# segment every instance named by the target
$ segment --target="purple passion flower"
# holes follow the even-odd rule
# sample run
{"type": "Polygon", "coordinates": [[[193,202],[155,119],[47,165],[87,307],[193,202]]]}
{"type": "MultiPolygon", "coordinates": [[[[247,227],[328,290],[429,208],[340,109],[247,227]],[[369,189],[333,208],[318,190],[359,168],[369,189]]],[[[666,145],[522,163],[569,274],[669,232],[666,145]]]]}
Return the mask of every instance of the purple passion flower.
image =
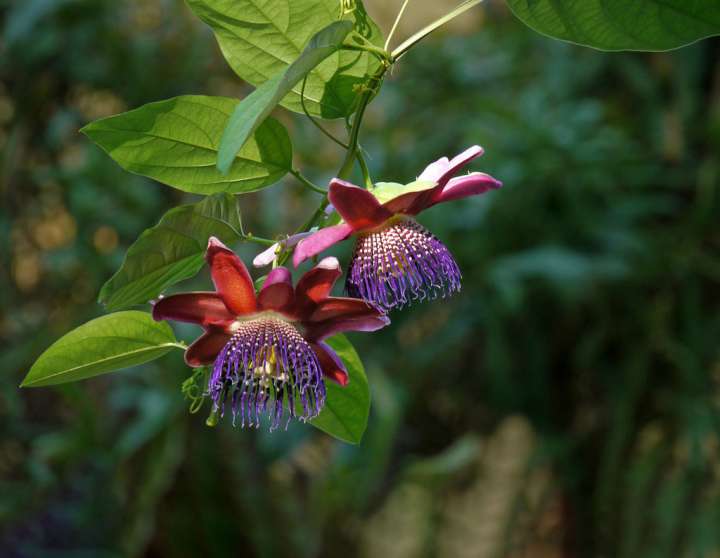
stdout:
{"type": "Polygon", "coordinates": [[[444,157],[429,165],[414,182],[405,185],[394,183],[377,183],[374,188],[367,190],[336,178],[330,182],[328,198],[345,222],[322,229],[299,242],[294,252],[293,261],[295,266],[352,235],[356,236],[356,243],[346,282],[346,289],[350,296],[362,298],[385,311],[401,308],[415,300],[424,300],[448,295],[460,289],[461,273],[453,257],[443,243],[412,217],[425,209],[439,203],[481,194],[502,186],[501,182],[484,173],[476,172],[454,177],[460,168],[483,153],[481,146],[473,146],[450,160],[444,157]]]}
{"type": "Polygon", "coordinates": [[[349,377],[340,358],[323,340],[336,333],[347,331],[376,331],[389,323],[389,319],[360,299],[328,296],[341,273],[337,258],[326,258],[305,274],[293,289],[289,270],[279,266],[270,272],[257,296],[247,268],[235,253],[214,237],[209,239],[206,256],[216,291],[182,293],[161,298],[153,307],[153,317],[157,320],[172,320],[200,324],[206,332],[186,349],[185,360],[190,367],[213,365],[207,389],[213,403],[213,415],[222,416],[227,403],[231,406],[234,424],[238,418],[242,426],[259,426],[261,414],[267,415],[271,431],[279,427],[287,406],[288,415],[285,428],[292,417],[305,421],[317,416],[323,408],[326,396],[324,379],[328,378],[345,387],[349,377]]]}

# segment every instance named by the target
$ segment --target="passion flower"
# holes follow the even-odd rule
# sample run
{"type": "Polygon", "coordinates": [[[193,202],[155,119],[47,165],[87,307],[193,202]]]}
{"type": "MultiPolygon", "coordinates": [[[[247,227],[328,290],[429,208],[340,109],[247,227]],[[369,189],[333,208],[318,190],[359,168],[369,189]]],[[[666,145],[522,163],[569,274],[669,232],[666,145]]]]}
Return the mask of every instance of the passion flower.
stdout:
{"type": "Polygon", "coordinates": [[[330,182],[328,198],[343,219],[342,223],[322,229],[299,242],[294,252],[293,261],[296,266],[306,259],[316,255],[336,243],[354,235],[356,242],[346,281],[346,291],[352,296],[359,297],[387,311],[405,306],[415,300],[430,299],[450,294],[460,289],[461,273],[455,260],[445,245],[413,218],[416,214],[436,204],[483,193],[502,186],[501,182],[486,174],[475,172],[463,176],[453,177],[460,168],[483,153],[481,146],[473,146],[450,160],[446,156],[428,166],[415,182],[405,185],[394,183],[379,183],[367,190],[336,178],[330,182]]]}
{"type": "Polygon", "coordinates": [[[177,294],[162,298],[153,306],[153,317],[157,320],[173,320],[200,324],[206,331],[186,350],[185,359],[190,367],[212,365],[207,391],[213,402],[212,416],[223,416],[226,404],[230,405],[234,424],[239,418],[241,426],[259,426],[262,414],[268,416],[271,431],[278,428],[287,409],[287,424],[292,417],[304,421],[319,415],[327,398],[324,379],[328,378],[343,386],[348,382],[347,372],[340,358],[323,340],[333,334],[348,331],[374,331],[388,325],[389,319],[361,299],[329,296],[342,271],[336,258],[326,258],[305,274],[293,289],[289,270],[283,267],[272,269],[257,296],[248,270],[238,256],[213,236],[209,240],[206,255],[216,292],[194,292],[177,294]]]}

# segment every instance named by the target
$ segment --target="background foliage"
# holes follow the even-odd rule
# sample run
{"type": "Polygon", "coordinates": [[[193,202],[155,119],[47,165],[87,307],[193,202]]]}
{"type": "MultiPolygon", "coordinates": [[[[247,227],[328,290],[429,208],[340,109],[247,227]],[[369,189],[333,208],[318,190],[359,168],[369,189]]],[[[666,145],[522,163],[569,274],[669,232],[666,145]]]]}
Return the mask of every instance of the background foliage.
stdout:
{"type": "MultiPolygon", "coordinates": [[[[153,101],[188,94],[240,97],[249,92],[224,63],[211,34],[179,0],[32,2],[6,4],[0,65],[1,249],[0,329],[3,369],[0,384],[0,545],[7,556],[338,556],[440,557],[487,556],[714,556],[720,554],[720,447],[718,443],[720,228],[720,43],[715,39],[665,54],[605,54],[544,39],[521,25],[498,2],[474,11],[455,30],[467,36],[440,36],[404,58],[367,115],[364,139],[374,177],[409,182],[427,162],[478,142],[488,153],[476,167],[502,179],[507,186],[497,193],[423,213],[422,219],[452,248],[464,272],[464,292],[452,299],[399,314],[391,327],[369,339],[352,337],[365,363],[373,395],[370,423],[361,446],[350,447],[297,424],[285,434],[206,428],[200,415],[189,415],[178,386],[188,373],[179,353],[127,372],[53,389],[21,391],[16,387],[40,352],[62,333],[102,312],[94,302],[99,287],[119,266],[125,249],[169,207],[199,200],[125,172],[76,131],[87,122],[153,101]]],[[[264,235],[293,228],[316,200],[291,181],[242,198],[245,229],[264,235]]],[[[301,119],[277,113],[293,134],[296,158],[326,183],[343,153],[301,119]]],[[[405,36],[432,17],[418,8],[406,21],[405,36]]],[[[387,30],[387,4],[367,1],[368,10],[387,30]]],[[[178,336],[190,340],[195,331],[178,327],[178,336]]],[[[257,247],[239,247],[248,257],[257,247]]]]}

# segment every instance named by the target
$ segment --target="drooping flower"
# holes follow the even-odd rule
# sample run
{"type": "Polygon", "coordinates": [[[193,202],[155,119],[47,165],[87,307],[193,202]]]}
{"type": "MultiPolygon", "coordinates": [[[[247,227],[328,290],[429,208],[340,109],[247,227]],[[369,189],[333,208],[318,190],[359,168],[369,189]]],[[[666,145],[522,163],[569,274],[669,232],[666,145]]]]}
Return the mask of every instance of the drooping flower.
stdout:
{"type": "Polygon", "coordinates": [[[377,305],[385,311],[405,306],[413,301],[448,295],[460,289],[461,274],[456,262],[445,245],[412,217],[436,204],[483,193],[502,186],[501,182],[486,174],[475,172],[462,176],[453,177],[459,169],[484,152],[480,146],[473,146],[450,160],[444,157],[429,165],[414,182],[406,185],[394,183],[377,183],[374,188],[367,190],[336,178],[331,181],[328,198],[345,222],[322,229],[299,242],[294,252],[293,261],[296,266],[308,258],[316,255],[336,243],[354,234],[357,238],[346,281],[347,293],[377,305]]]}
{"type": "Polygon", "coordinates": [[[200,324],[206,332],[186,349],[185,360],[190,367],[213,365],[207,389],[213,403],[213,415],[222,416],[227,402],[231,406],[234,424],[239,417],[241,425],[259,426],[261,414],[268,415],[271,431],[279,426],[287,406],[289,420],[294,417],[304,421],[319,415],[326,398],[324,379],[328,378],[344,386],[348,381],[347,372],[338,356],[323,340],[336,333],[347,331],[374,331],[388,325],[389,319],[360,299],[328,296],[341,273],[337,258],[326,258],[305,274],[293,289],[289,270],[279,266],[270,272],[257,296],[248,270],[238,256],[213,236],[209,240],[206,255],[216,292],[192,292],[162,297],[153,307],[153,317],[157,320],[173,320],[200,324]]]}

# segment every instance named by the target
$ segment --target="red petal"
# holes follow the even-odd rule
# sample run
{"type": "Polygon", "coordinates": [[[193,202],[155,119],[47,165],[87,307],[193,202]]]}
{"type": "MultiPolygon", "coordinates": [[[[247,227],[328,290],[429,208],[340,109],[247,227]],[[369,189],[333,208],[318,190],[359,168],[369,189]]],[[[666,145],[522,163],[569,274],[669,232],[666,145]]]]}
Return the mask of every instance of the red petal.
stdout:
{"type": "Polygon", "coordinates": [[[330,182],[328,198],[341,216],[356,232],[377,227],[394,215],[384,207],[380,203],[369,191],[334,177],[330,182]]]}
{"type": "Polygon", "coordinates": [[[341,271],[338,260],[333,257],[327,257],[322,260],[313,268],[304,274],[298,283],[295,290],[296,302],[300,317],[309,315],[315,307],[317,303],[327,298],[337,280],[341,275],[341,271]]]}
{"type": "Polygon", "coordinates": [[[222,297],[227,307],[237,315],[247,314],[255,311],[257,307],[253,282],[246,267],[236,254],[215,237],[211,237],[208,242],[206,259],[211,269],[211,275],[217,291],[222,297]]]}
{"type": "Polygon", "coordinates": [[[318,322],[330,319],[358,317],[365,316],[376,316],[380,314],[378,310],[370,306],[364,301],[360,299],[343,297],[329,297],[319,302],[307,320],[311,322],[318,322]]]}
{"type": "Polygon", "coordinates": [[[174,320],[182,322],[196,323],[205,326],[212,325],[224,325],[233,321],[234,316],[227,308],[219,294],[214,292],[193,292],[177,294],[162,298],[153,305],[153,319],[158,320],[174,320]]]}
{"type": "Polygon", "coordinates": [[[204,334],[189,346],[185,353],[185,360],[188,365],[192,367],[198,367],[208,365],[213,363],[222,349],[230,339],[231,334],[216,329],[212,329],[204,334]]]}
{"type": "Polygon", "coordinates": [[[306,330],[304,336],[307,340],[314,341],[318,341],[339,333],[350,331],[356,331],[369,332],[376,331],[390,324],[390,318],[377,312],[373,315],[365,315],[353,317],[330,319],[319,322],[306,323],[306,330]]]}
{"type": "Polygon", "coordinates": [[[268,275],[258,296],[258,304],[261,309],[266,310],[287,311],[292,305],[294,301],[294,291],[292,286],[290,273],[286,267],[279,267],[272,270],[268,275]]]}
{"type": "Polygon", "coordinates": [[[322,370],[324,376],[334,381],[345,388],[349,380],[346,369],[342,361],[334,351],[334,350],[324,343],[312,343],[311,346],[318,357],[322,370]]]}

